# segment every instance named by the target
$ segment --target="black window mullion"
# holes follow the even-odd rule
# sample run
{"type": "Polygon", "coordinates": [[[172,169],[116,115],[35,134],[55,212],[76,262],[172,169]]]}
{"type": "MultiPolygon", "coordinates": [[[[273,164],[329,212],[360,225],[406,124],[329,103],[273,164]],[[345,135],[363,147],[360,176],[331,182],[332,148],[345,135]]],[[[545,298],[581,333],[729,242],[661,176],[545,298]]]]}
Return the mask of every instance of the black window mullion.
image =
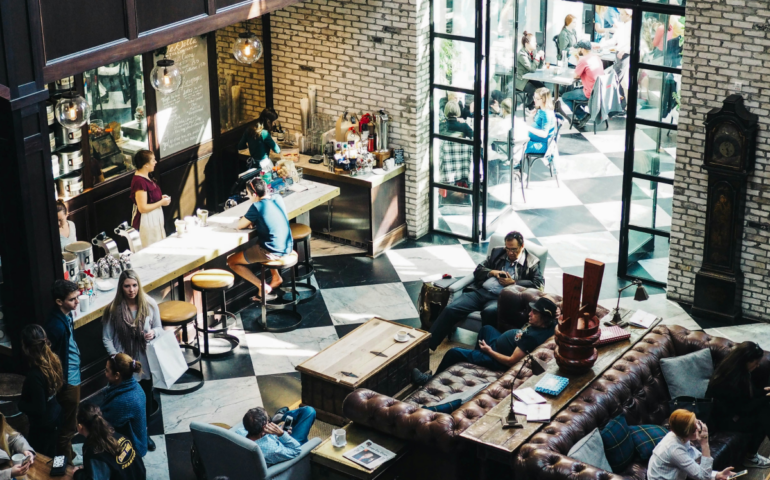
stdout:
{"type": "Polygon", "coordinates": [[[672,124],[650,120],[642,118],[635,119],[636,125],[640,125],[654,127],[663,129],[668,130],[674,130],[674,131],[678,130],[678,124],[672,124]]]}
{"type": "Polygon", "coordinates": [[[653,175],[643,173],[639,172],[632,172],[632,177],[635,178],[651,181],[663,184],[673,185],[674,180],[670,178],[653,175]]]}

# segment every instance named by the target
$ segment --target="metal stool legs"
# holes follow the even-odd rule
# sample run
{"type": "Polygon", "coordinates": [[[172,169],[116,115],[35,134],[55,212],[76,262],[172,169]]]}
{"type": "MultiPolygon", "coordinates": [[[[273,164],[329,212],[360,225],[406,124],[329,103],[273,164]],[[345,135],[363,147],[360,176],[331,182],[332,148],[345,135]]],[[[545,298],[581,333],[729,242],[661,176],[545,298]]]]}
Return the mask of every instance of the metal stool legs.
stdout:
{"type": "Polygon", "coordinates": [[[164,394],[171,395],[182,395],[194,392],[203,387],[205,380],[202,370],[202,357],[200,347],[200,338],[198,332],[197,325],[194,324],[196,333],[196,340],[195,345],[189,344],[187,329],[188,324],[197,320],[194,317],[192,320],[179,327],[175,332],[181,328],[182,332],[182,343],[178,346],[185,350],[191,350],[195,356],[191,361],[186,361],[188,368],[185,374],[194,377],[198,381],[191,386],[186,388],[164,389],[155,387],[154,389],[164,394]],[[198,369],[191,368],[197,363],[198,369]]]}
{"type": "Polygon", "coordinates": [[[266,281],[266,269],[271,268],[261,264],[260,278],[262,286],[261,305],[261,317],[260,326],[264,331],[276,333],[291,331],[297,328],[302,323],[302,316],[297,310],[297,306],[300,302],[300,298],[296,288],[295,266],[287,268],[291,271],[291,300],[286,300],[286,303],[274,304],[267,304],[265,291],[266,281]],[[283,314],[294,318],[294,322],[287,326],[279,327],[270,327],[268,323],[268,317],[270,313],[276,313],[281,310],[283,314]],[[290,306],[292,310],[288,310],[290,306]]]}
{"type": "Polygon", "coordinates": [[[314,263],[311,255],[310,242],[310,236],[308,236],[296,243],[298,244],[302,244],[305,257],[304,262],[298,262],[292,269],[293,275],[296,279],[297,283],[306,280],[306,283],[299,283],[295,286],[301,288],[300,292],[304,291],[310,294],[299,300],[300,304],[305,303],[313,299],[317,293],[316,287],[312,285],[310,279],[314,273],[314,263]],[[299,267],[304,267],[305,273],[301,274],[299,272],[299,267]]]}
{"type": "Polygon", "coordinates": [[[238,346],[240,342],[238,338],[228,333],[227,320],[228,317],[237,320],[236,316],[232,313],[226,310],[226,301],[225,290],[221,289],[222,299],[222,310],[213,312],[214,315],[221,315],[224,326],[220,328],[210,328],[207,301],[206,290],[197,290],[201,291],[203,314],[203,327],[199,327],[196,321],[196,332],[203,332],[203,350],[200,354],[204,357],[211,358],[219,357],[230,354],[238,346]],[[227,341],[231,344],[228,349],[222,352],[211,353],[210,349],[210,334],[216,339],[222,339],[227,341]]]}

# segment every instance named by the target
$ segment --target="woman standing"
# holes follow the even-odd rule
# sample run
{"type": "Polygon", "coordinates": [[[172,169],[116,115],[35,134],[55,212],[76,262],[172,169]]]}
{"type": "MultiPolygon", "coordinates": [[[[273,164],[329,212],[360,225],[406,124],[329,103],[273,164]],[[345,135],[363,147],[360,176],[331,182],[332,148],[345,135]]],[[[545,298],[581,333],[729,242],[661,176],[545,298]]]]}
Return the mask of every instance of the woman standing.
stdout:
{"type": "Polygon", "coordinates": [[[163,195],[159,186],[152,178],[157,162],[153,153],[147,150],[141,150],[135,154],[134,162],[137,169],[132,180],[130,198],[134,204],[132,215],[132,227],[139,231],[143,248],[161,240],[166,237],[164,224],[165,220],[162,207],[170,205],[171,199],[167,195],[163,195]]]}
{"type": "Polygon", "coordinates": [[[15,465],[10,468],[6,468],[0,469],[0,480],[10,480],[13,478],[20,478],[25,475],[34,461],[35,452],[24,437],[20,434],[12,431],[10,427],[6,424],[4,415],[0,414],[0,465],[3,465],[11,461],[13,455],[21,453],[32,457],[32,461],[26,465],[15,465]]]}
{"type": "Polygon", "coordinates": [[[614,24],[616,23],[618,15],[617,10],[613,7],[609,7],[601,5],[596,5],[594,14],[595,20],[594,29],[595,33],[594,42],[599,42],[605,38],[609,38],[611,33],[615,32],[614,24]]]}
{"type": "Polygon", "coordinates": [[[142,364],[124,353],[119,353],[110,357],[107,361],[105,369],[105,375],[109,384],[104,394],[104,401],[101,407],[104,417],[116,430],[130,440],[132,444],[141,457],[145,456],[149,448],[149,436],[147,431],[146,402],[145,394],[134,376],[143,372],[142,364]]]}
{"type": "Polygon", "coordinates": [[[695,414],[686,410],[680,409],[673,412],[670,417],[670,430],[655,448],[649,461],[647,475],[647,480],[684,480],[688,477],[697,480],[727,480],[733,468],[729,467],[720,472],[712,472],[713,459],[710,455],[710,448],[708,438],[708,427],[702,422],[697,420],[695,414]],[[701,452],[690,444],[695,441],[699,441],[701,448],[701,452]]]}
{"type": "Polygon", "coordinates": [[[56,394],[64,383],[62,368],[59,358],[50,350],[50,344],[42,327],[32,323],[22,330],[21,337],[22,353],[30,368],[25,377],[18,409],[27,415],[30,423],[28,439],[37,451],[45,455],[53,457],[56,449],[57,432],[61,413],[61,408],[56,398],[56,394]]]}
{"type": "Polygon", "coordinates": [[[75,224],[71,221],[67,220],[68,210],[66,205],[63,200],[58,199],[56,203],[57,207],[57,215],[61,247],[62,251],[68,245],[77,241],[75,224]]]}
{"type": "MultiPolygon", "coordinates": [[[[105,312],[103,319],[103,343],[109,355],[124,353],[142,365],[149,365],[146,354],[147,342],[153,339],[163,331],[157,302],[143,292],[138,275],[132,270],[125,270],[119,278],[118,287],[115,299],[105,312]]],[[[139,369],[134,372],[134,376],[145,395],[146,405],[144,409],[148,416],[153,412],[152,379],[150,372],[139,369]]],[[[148,439],[148,446],[151,452],[155,449],[154,443],[148,439]]]]}
{"type": "Polygon", "coordinates": [[[535,35],[525,31],[521,39],[522,47],[519,51],[517,57],[517,63],[515,87],[517,91],[522,91],[527,93],[527,109],[535,108],[533,99],[534,93],[538,88],[543,88],[544,84],[538,81],[524,79],[523,76],[534,72],[544,64],[545,55],[542,50],[535,53],[537,46],[535,35]]]}
{"type": "Polygon", "coordinates": [[[277,113],[271,109],[265,108],[261,113],[255,124],[246,130],[238,145],[238,150],[242,150],[248,147],[251,158],[256,165],[249,165],[250,168],[272,169],[273,164],[269,157],[269,153],[272,149],[277,155],[281,151],[279,147],[270,135],[274,123],[278,118],[277,113]]]}
{"type": "MultiPolygon", "coordinates": [[[[747,341],[736,345],[717,367],[711,379],[705,397],[714,399],[714,410],[713,414],[717,427],[721,430],[736,432],[743,432],[749,434],[749,441],[743,466],[765,468],[770,466],[770,460],[758,454],[758,449],[766,437],[770,435],[770,404],[764,394],[762,386],[756,385],[751,373],[758,367],[766,353],[754,342],[747,341]]],[[[770,387],[764,387],[766,392],[770,387]]]]}
{"type": "Polygon", "coordinates": [[[550,90],[546,88],[539,88],[534,95],[534,101],[536,110],[533,116],[533,124],[528,127],[530,139],[525,149],[525,153],[534,153],[545,154],[547,149],[548,141],[555,131],[556,124],[556,120],[554,112],[554,104],[552,99],[550,90]]]}
{"type": "Polygon", "coordinates": [[[77,416],[78,432],[86,438],[83,448],[84,463],[83,468],[75,472],[74,480],[146,480],[146,470],[141,456],[138,456],[134,446],[129,439],[116,433],[113,427],[106,421],[98,406],[91,404],[81,404],[77,416]]]}
{"type": "Polygon", "coordinates": [[[565,23],[556,40],[557,48],[557,60],[561,60],[564,53],[568,57],[572,55],[577,39],[575,16],[569,13],[565,18],[565,23]]]}

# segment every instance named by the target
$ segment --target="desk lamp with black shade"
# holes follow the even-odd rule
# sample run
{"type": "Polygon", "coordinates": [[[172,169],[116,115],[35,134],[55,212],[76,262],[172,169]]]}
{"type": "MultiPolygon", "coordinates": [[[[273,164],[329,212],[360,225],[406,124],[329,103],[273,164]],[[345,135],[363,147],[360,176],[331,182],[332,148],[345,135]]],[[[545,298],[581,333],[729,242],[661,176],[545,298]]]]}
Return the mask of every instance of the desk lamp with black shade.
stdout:
{"type": "Polygon", "coordinates": [[[622,292],[633,285],[637,287],[634,297],[634,301],[645,301],[650,297],[643,285],[641,280],[634,280],[633,282],[626,286],[618,290],[618,300],[616,308],[613,311],[613,317],[610,323],[612,325],[619,325],[621,322],[621,316],[619,312],[619,305],[622,292]]]}
{"type": "Polygon", "coordinates": [[[523,424],[519,423],[514,412],[514,403],[515,397],[513,394],[513,383],[518,377],[529,359],[530,368],[534,377],[547,371],[545,365],[537,358],[533,357],[531,353],[526,353],[526,356],[523,360],[520,368],[516,376],[513,378],[511,386],[511,401],[509,413],[505,424],[503,425],[503,429],[519,428],[523,428],[523,424]]]}

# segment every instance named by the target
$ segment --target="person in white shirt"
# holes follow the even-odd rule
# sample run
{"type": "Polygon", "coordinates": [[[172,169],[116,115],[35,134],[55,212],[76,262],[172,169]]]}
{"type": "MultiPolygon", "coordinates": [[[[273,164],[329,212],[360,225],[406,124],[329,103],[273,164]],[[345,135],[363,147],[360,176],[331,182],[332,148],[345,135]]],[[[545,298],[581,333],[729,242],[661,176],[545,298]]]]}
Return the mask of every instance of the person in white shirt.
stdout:
{"type": "Polygon", "coordinates": [[[680,408],[672,413],[669,420],[671,430],[654,449],[648,465],[647,480],[685,480],[689,477],[696,480],[727,480],[734,467],[729,467],[719,472],[712,470],[714,460],[710,455],[707,426],[696,418],[695,414],[680,408]],[[701,451],[699,451],[690,444],[694,441],[700,441],[701,451]]]}
{"type": "Polygon", "coordinates": [[[632,9],[620,9],[619,21],[614,25],[615,31],[611,39],[602,42],[602,45],[607,48],[615,47],[617,51],[617,56],[618,60],[622,60],[626,56],[630,54],[630,50],[632,18],[632,9]]]}

